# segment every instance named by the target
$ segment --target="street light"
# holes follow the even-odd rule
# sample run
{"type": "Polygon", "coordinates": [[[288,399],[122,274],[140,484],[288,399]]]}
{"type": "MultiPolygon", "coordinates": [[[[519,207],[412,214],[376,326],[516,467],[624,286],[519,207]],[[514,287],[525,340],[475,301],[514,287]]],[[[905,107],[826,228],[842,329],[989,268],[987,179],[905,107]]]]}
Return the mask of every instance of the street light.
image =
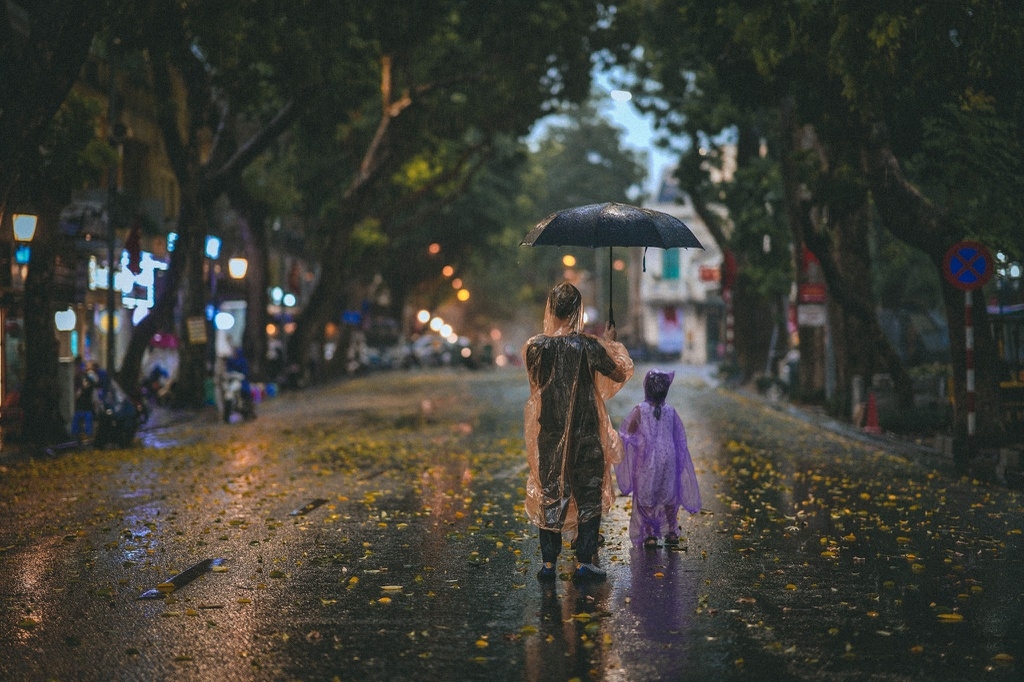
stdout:
{"type": "Polygon", "coordinates": [[[77,322],[76,314],[73,308],[69,307],[65,310],[54,312],[54,317],[56,329],[63,332],[74,330],[77,322]]]}
{"type": "Polygon", "coordinates": [[[205,255],[211,260],[216,261],[220,255],[222,240],[218,237],[211,235],[207,235],[205,242],[205,255]]]}
{"type": "Polygon", "coordinates": [[[234,279],[242,279],[246,275],[248,264],[247,259],[243,257],[235,257],[228,260],[228,274],[234,279]]]}
{"type": "Polygon", "coordinates": [[[26,277],[26,269],[30,259],[30,249],[29,245],[35,234],[38,216],[29,214],[12,214],[12,220],[14,237],[16,241],[14,256],[14,263],[18,266],[17,270],[22,287],[26,277]]]}
{"type": "Polygon", "coordinates": [[[31,242],[34,237],[38,219],[36,215],[26,214],[13,214],[12,218],[14,237],[16,241],[26,243],[31,242]]]}

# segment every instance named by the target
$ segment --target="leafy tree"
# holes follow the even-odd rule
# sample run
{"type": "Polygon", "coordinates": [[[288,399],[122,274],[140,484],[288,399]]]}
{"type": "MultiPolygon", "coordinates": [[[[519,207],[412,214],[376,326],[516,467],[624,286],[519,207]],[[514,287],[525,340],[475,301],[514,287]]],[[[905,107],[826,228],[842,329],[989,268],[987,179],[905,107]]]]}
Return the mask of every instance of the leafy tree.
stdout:
{"type": "MultiPolygon", "coordinates": [[[[1020,242],[1000,218],[984,223],[981,216],[1006,215],[1021,193],[1013,191],[1019,175],[1013,150],[1017,148],[1021,91],[1018,87],[1022,38],[1019,6],[1002,2],[921,3],[909,0],[882,6],[872,3],[650,3],[624,6],[624,27],[636,29],[650,49],[645,58],[660,65],[672,95],[710,96],[709,111],[748,114],[765,107],[779,115],[778,137],[789,215],[798,243],[804,242],[821,258],[832,297],[838,301],[845,338],[873,338],[874,353],[862,354],[866,344],[852,344],[843,351],[847,368],[866,375],[881,368],[899,372],[890,351],[880,344],[870,316],[875,305],[866,284],[872,280],[867,235],[874,210],[888,231],[926,253],[937,270],[949,245],[968,235],[1004,245],[1020,242]],[[945,171],[930,177],[915,172],[945,165],[945,171]]],[[[986,325],[978,324],[979,410],[985,414],[983,432],[999,433],[995,423],[992,345],[986,325]]],[[[945,307],[952,329],[963,323],[963,296],[943,283],[945,307]]],[[[962,361],[962,340],[953,335],[954,356],[962,361]]],[[[958,406],[963,406],[964,381],[957,379],[958,406]]],[[[966,412],[958,407],[956,419],[962,430],[966,412]]]]}
{"type": "Polygon", "coordinates": [[[331,267],[323,269],[313,294],[301,314],[289,348],[290,356],[305,357],[308,347],[343,305],[356,271],[351,237],[368,218],[391,230],[449,201],[442,194],[466,186],[465,179],[494,154],[499,135],[520,135],[557,100],[580,99],[587,91],[589,67],[588,31],[598,17],[599,6],[581,1],[558,5],[527,0],[480,7],[444,0],[411,8],[387,2],[385,7],[369,6],[367,21],[361,32],[366,47],[365,64],[371,65],[377,78],[376,98],[340,102],[331,111],[343,113],[345,124],[328,129],[304,127],[309,151],[315,149],[308,185],[300,184],[322,227],[320,254],[331,267]]]}
{"type": "Polygon", "coordinates": [[[51,123],[71,89],[85,60],[102,17],[110,9],[105,2],[78,3],[61,0],[36,0],[31,2],[6,3],[0,9],[0,24],[4,29],[0,36],[0,90],[0,216],[4,215],[8,195],[17,179],[23,160],[39,146],[51,123]]]}
{"type": "MultiPolygon", "coordinates": [[[[245,3],[202,3],[185,5],[154,0],[128,10],[111,29],[129,49],[146,50],[165,148],[180,189],[181,199],[177,242],[167,274],[167,286],[149,314],[134,330],[120,373],[125,384],[135,386],[144,349],[155,331],[172,326],[178,294],[182,294],[179,335],[185,342],[179,347],[180,365],[176,399],[183,405],[202,405],[206,362],[205,347],[188,342],[187,320],[202,317],[206,298],[203,271],[203,240],[212,227],[216,201],[228,190],[238,199],[244,170],[294,123],[323,80],[325,70],[337,66],[331,44],[341,44],[353,29],[338,7],[325,8],[309,3],[293,3],[286,7],[245,3]],[[333,9],[341,27],[332,27],[327,21],[333,9]]],[[[253,279],[262,278],[262,258],[255,257],[253,279]]],[[[262,223],[249,221],[252,230],[263,230],[262,223]]]]}

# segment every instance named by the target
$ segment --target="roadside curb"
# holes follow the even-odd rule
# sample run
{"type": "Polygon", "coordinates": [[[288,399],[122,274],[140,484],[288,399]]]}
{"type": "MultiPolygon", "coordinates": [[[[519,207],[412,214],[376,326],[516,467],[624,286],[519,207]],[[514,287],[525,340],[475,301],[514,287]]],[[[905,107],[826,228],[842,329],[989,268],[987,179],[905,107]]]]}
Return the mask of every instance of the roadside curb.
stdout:
{"type": "Polygon", "coordinates": [[[908,440],[887,432],[872,434],[828,415],[819,413],[812,409],[782,400],[774,400],[748,388],[735,386],[731,387],[726,386],[727,390],[759,402],[770,408],[815,427],[858,442],[886,450],[922,466],[951,476],[977,478],[993,484],[1020,488],[1024,487],[1024,461],[1019,452],[1011,448],[1003,448],[989,454],[976,456],[968,462],[966,471],[958,472],[955,460],[949,455],[934,447],[908,440]]]}

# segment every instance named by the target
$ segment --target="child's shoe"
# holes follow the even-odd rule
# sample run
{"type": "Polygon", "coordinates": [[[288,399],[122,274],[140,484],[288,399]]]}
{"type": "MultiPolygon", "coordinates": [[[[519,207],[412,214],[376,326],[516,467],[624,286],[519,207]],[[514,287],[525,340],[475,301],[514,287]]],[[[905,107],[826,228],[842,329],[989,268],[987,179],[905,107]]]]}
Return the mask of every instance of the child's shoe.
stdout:
{"type": "Polygon", "coordinates": [[[606,580],[606,571],[590,563],[583,563],[578,566],[573,576],[574,581],[579,582],[599,582],[606,580]]]}
{"type": "Polygon", "coordinates": [[[643,544],[645,549],[656,549],[658,546],[658,542],[656,538],[652,536],[650,536],[645,539],[643,544]]]}
{"type": "Polygon", "coordinates": [[[680,541],[679,536],[673,533],[667,535],[664,542],[668,545],[678,545],[680,541]]]}
{"type": "Polygon", "coordinates": [[[555,581],[557,574],[553,564],[547,561],[538,572],[537,577],[538,581],[546,582],[555,581]]]}

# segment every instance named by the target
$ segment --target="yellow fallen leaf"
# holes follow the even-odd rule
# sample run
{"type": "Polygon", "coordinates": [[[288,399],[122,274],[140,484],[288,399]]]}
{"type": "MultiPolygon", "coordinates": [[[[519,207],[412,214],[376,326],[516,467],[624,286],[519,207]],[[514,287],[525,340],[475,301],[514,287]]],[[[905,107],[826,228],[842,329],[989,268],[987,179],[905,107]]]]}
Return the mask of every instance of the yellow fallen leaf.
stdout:
{"type": "Polygon", "coordinates": [[[531,625],[525,625],[520,630],[521,634],[525,635],[529,635],[534,634],[538,632],[538,630],[535,626],[531,625]]]}
{"type": "Polygon", "coordinates": [[[655,578],[664,578],[664,573],[662,572],[655,572],[654,575],[655,578]]]}
{"type": "Polygon", "coordinates": [[[797,586],[794,584],[790,583],[785,586],[786,591],[787,590],[796,590],[797,586]]]}
{"type": "Polygon", "coordinates": [[[242,604],[248,604],[252,603],[252,600],[248,598],[244,597],[241,597],[236,600],[237,603],[242,604]]]}
{"type": "Polygon", "coordinates": [[[226,572],[228,571],[228,567],[221,565],[216,565],[211,568],[212,573],[213,572],[220,573],[226,572]]]}
{"type": "Polygon", "coordinates": [[[381,597],[378,601],[379,603],[386,604],[390,604],[392,600],[391,599],[390,597],[381,597]]]}
{"type": "Polygon", "coordinates": [[[938,615],[939,621],[951,623],[955,622],[959,622],[963,621],[963,616],[958,613],[942,613],[938,615]]]}
{"type": "Polygon", "coordinates": [[[380,588],[384,591],[401,591],[404,587],[400,585],[385,585],[380,588]]]}
{"type": "Polygon", "coordinates": [[[159,591],[163,593],[168,594],[172,593],[176,588],[175,584],[171,582],[162,582],[157,585],[156,588],[159,591]]]}
{"type": "Polygon", "coordinates": [[[478,648],[485,648],[489,646],[489,642],[481,638],[476,641],[475,644],[478,648]]]}
{"type": "Polygon", "coordinates": [[[1001,653],[994,656],[993,659],[1000,662],[1011,662],[1015,660],[1014,656],[1005,653],[1001,653]]]}

